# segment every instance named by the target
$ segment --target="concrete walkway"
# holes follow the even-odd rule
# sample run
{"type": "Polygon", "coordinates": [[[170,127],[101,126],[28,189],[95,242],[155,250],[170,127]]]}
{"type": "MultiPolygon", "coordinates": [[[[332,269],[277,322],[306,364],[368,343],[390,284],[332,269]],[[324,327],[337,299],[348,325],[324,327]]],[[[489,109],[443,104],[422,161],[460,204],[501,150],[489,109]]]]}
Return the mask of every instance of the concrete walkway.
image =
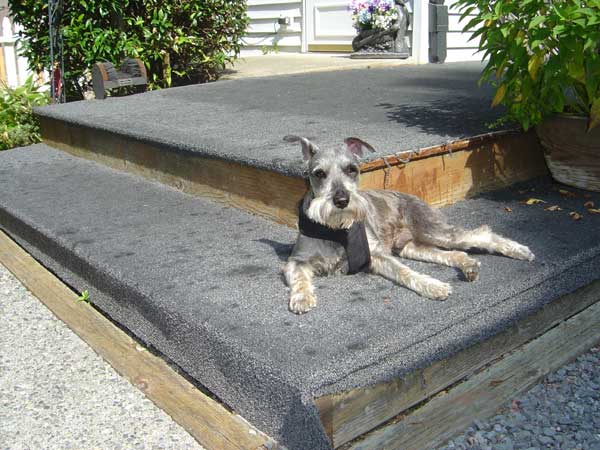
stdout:
{"type": "Polygon", "coordinates": [[[122,378],[88,346],[26,290],[22,284],[0,264],[0,449],[6,450],[135,449],[204,450],[191,436],[126,380],[122,378]]]}
{"type": "Polygon", "coordinates": [[[264,55],[241,57],[232,64],[229,64],[220,79],[235,79],[294,74],[332,71],[337,70],[364,69],[412,65],[407,60],[395,59],[351,59],[348,53],[339,53],[279,54],[272,53],[264,55]]]}

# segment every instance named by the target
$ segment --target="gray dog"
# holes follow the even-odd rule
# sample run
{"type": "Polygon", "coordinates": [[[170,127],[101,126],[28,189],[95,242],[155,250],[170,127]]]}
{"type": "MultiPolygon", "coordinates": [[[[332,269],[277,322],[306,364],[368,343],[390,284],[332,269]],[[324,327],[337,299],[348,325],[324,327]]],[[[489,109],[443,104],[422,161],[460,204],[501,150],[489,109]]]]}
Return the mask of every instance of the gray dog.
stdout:
{"type": "Polygon", "coordinates": [[[359,172],[358,159],[365,150],[375,151],[369,144],[357,138],[347,138],[339,148],[320,149],[305,137],[285,136],[287,142],[300,142],[307,166],[310,188],[299,207],[299,235],[284,270],[285,279],[291,291],[288,309],[297,314],[306,313],[317,305],[312,282],[313,275],[325,275],[337,272],[346,273],[369,272],[377,274],[408,288],[425,297],[437,300],[445,300],[451,292],[451,285],[414,271],[402,264],[394,254],[404,258],[436,263],[459,268],[467,280],[474,281],[478,276],[480,263],[462,250],[479,249],[508,256],[512,258],[531,261],[535,256],[527,247],[494,233],[485,225],[473,230],[466,230],[449,225],[441,212],[431,207],[416,197],[398,192],[382,190],[358,191],[359,172]]]}

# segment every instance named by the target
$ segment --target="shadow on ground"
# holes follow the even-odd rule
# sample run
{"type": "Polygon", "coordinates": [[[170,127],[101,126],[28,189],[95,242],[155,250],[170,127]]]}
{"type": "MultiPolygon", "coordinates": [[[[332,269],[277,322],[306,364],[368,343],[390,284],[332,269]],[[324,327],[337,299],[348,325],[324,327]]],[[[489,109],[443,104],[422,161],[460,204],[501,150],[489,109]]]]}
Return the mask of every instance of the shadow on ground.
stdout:
{"type": "Polygon", "coordinates": [[[482,120],[488,125],[497,120],[503,112],[499,109],[488,109],[482,116],[481,105],[488,102],[488,98],[462,96],[451,99],[437,100],[419,104],[381,103],[374,106],[386,110],[386,116],[389,121],[420,130],[431,134],[444,135],[457,139],[480,134],[482,120]]]}
{"type": "Polygon", "coordinates": [[[272,240],[266,238],[263,238],[256,241],[269,246],[270,246],[276,254],[279,260],[285,262],[288,258],[291,253],[293,248],[293,244],[287,243],[283,243],[272,240]]]}

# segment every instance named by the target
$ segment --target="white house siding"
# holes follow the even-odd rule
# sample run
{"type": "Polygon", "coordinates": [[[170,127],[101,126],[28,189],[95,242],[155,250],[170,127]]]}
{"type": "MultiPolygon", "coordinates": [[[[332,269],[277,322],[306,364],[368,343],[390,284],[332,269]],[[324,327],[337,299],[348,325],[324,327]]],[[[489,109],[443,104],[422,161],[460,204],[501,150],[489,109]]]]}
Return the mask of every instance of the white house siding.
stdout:
{"type": "MultiPolygon", "coordinates": [[[[242,41],[243,45],[242,55],[282,52],[299,52],[303,51],[302,16],[304,9],[302,0],[247,0],[248,10],[250,21],[247,34],[242,41]],[[289,17],[292,22],[291,26],[280,26],[277,19],[281,17],[289,17]]],[[[472,16],[466,18],[463,22],[459,22],[460,12],[452,7],[458,0],[446,0],[445,4],[449,7],[449,28],[447,36],[447,57],[446,62],[471,61],[481,59],[481,53],[477,53],[477,39],[470,41],[471,33],[463,33],[462,29],[472,16]]],[[[422,42],[418,55],[413,54],[412,60],[417,63],[427,63],[428,31],[428,0],[410,0],[407,5],[411,15],[411,23],[408,35],[408,44],[412,49],[415,38],[413,31],[413,27],[424,30],[424,34],[419,38],[422,42]],[[419,13],[413,13],[418,7],[419,13]]],[[[338,36],[330,42],[337,44],[351,44],[351,38],[347,37],[342,41],[338,36]]],[[[310,37],[306,36],[305,51],[311,46],[310,37]]],[[[345,17],[339,20],[347,21],[350,17],[345,17]]],[[[324,3],[338,3],[339,0],[332,1],[324,3]]],[[[332,27],[332,32],[338,27],[332,27]]]]}
{"type": "Polygon", "coordinates": [[[464,26],[474,15],[467,16],[463,21],[459,22],[461,13],[452,6],[457,3],[457,0],[446,0],[445,5],[448,5],[449,10],[447,42],[447,57],[446,62],[474,61],[482,59],[482,53],[477,51],[479,39],[478,37],[470,41],[471,33],[462,33],[464,26]]]}
{"type": "MultiPolygon", "coordinates": [[[[303,37],[305,41],[304,52],[313,44],[311,36],[303,36],[303,20],[302,14],[305,10],[304,0],[247,0],[248,10],[248,15],[250,19],[247,34],[242,41],[243,46],[242,55],[258,54],[266,52],[303,52],[303,37]],[[282,26],[278,24],[279,17],[290,17],[292,26],[282,26]]],[[[345,12],[345,7],[350,1],[331,0],[327,2],[312,2],[318,11],[307,11],[308,15],[318,16],[318,20],[323,22],[320,26],[326,26],[328,20],[337,20],[341,23],[332,23],[330,32],[322,33],[318,40],[318,44],[344,44],[349,49],[354,33],[347,34],[347,30],[351,29],[350,12],[345,12]],[[340,15],[338,4],[344,4],[344,11],[340,15]],[[343,33],[335,33],[343,28],[343,33]],[[327,38],[330,33],[332,38],[327,38]]],[[[412,47],[411,24],[408,36],[408,44],[412,47]]],[[[408,4],[408,10],[412,13],[412,0],[408,4]]]]}
{"type": "Polygon", "coordinates": [[[243,46],[242,54],[258,54],[268,52],[300,52],[302,44],[302,1],[294,0],[247,0],[248,14],[250,21],[247,34],[242,40],[243,46]],[[279,17],[290,17],[291,25],[287,26],[278,24],[279,17]]]}

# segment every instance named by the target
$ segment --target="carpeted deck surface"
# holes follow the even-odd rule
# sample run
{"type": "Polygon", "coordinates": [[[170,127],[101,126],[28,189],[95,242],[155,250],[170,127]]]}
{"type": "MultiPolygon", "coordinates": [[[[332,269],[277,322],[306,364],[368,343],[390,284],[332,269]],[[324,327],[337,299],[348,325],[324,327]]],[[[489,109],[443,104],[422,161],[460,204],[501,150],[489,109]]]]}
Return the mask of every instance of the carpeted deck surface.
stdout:
{"type": "Polygon", "coordinates": [[[452,283],[453,295],[445,302],[430,301],[378,277],[368,275],[342,276],[316,279],[319,306],[307,315],[296,316],[287,311],[287,292],[279,271],[292,246],[296,232],[252,215],[186,195],[172,189],[64,154],[42,144],[0,153],[0,226],[55,273],[79,291],[90,290],[91,302],[146,343],[159,350],[244,417],[291,449],[328,449],[312,397],[391,379],[447,356],[502,329],[554,299],[588,283],[600,276],[600,217],[584,213],[582,197],[564,198],[547,179],[461,202],[445,209],[453,223],[472,228],[487,222],[495,230],[531,247],[537,257],[533,264],[485,254],[478,256],[483,263],[479,282],[465,283],[454,269],[410,261],[407,265],[452,283]],[[530,196],[543,199],[549,204],[527,205],[518,202],[530,196]],[[585,214],[581,221],[573,221],[567,214],[574,209],[585,214]],[[564,211],[550,213],[543,208],[558,203],[564,211]]]}

